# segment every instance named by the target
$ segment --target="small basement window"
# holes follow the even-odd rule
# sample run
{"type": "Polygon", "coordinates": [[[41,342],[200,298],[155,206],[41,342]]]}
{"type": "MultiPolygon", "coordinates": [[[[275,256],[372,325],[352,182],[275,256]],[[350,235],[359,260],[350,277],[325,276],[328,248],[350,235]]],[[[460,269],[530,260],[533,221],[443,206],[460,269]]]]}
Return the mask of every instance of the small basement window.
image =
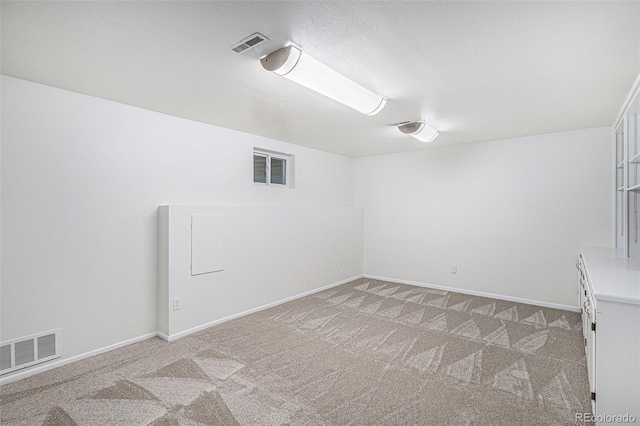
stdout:
{"type": "Polygon", "coordinates": [[[254,183],[273,185],[277,185],[293,187],[293,165],[294,157],[291,155],[264,150],[254,149],[253,156],[253,161],[254,183]]]}

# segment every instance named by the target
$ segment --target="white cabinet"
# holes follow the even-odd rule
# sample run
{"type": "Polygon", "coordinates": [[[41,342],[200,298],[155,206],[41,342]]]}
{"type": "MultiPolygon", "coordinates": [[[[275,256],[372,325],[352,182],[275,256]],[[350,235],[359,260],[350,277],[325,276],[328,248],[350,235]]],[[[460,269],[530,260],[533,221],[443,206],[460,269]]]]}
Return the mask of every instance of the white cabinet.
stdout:
{"type": "Polygon", "coordinates": [[[579,305],[581,309],[582,321],[582,327],[588,372],[592,401],[592,411],[595,412],[595,347],[596,311],[592,288],[586,272],[582,255],[580,255],[578,267],[580,272],[579,305]]]}
{"type": "MultiPolygon", "coordinates": [[[[582,247],[578,267],[580,271],[580,303],[583,321],[583,331],[592,399],[593,412],[595,416],[605,416],[628,415],[640,420],[640,260],[623,256],[613,248],[582,247]]],[[[615,420],[606,424],[617,424],[615,420]]]]}
{"type": "Polygon", "coordinates": [[[616,122],[614,134],[615,156],[615,209],[616,213],[615,226],[615,244],[624,256],[640,258],[640,104],[639,85],[630,96],[630,100],[623,113],[616,122]]]}

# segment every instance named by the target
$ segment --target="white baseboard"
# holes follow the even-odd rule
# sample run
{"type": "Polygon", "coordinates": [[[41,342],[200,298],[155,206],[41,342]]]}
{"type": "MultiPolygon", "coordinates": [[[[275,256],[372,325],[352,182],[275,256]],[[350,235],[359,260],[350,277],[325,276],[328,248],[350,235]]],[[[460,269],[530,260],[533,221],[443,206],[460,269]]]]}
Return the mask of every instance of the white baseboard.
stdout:
{"type": "Polygon", "coordinates": [[[105,347],[90,351],[85,353],[39,365],[32,368],[28,368],[24,370],[19,370],[13,373],[10,373],[5,377],[0,378],[0,386],[32,376],[70,363],[94,356],[135,343],[154,337],[158,336],[158,332],[153,332],[110,345],[105,347]]]}
{"type": "Polygon", "coordinates": [[[212,326],[218,324],[246,315],[266,309],[337,286],[341,285],[362,277],[361,274],[338,282],[302,293],[271,303],[236,314],[225,317],[169,336],[160,332],[154,332],[130,339],[88,352],[70,357],[54,361],[11,373],[6,376],[0,378],[0,386],[26,378],[77,361],[97,355],[135,343],[154,337],[160,337],[169,342],[212,326]]]}
{"type": "Polygon", "coordinates": [[[258,307],[203,324],[169,336],[163,333],[157,332],[150,333],[71,357],[11,373],[4,377],[0,378],[0,386],[23,379],[65,365],[151,338],[158,336],[169,342],[215,325],[256,312],[260,311],[344,284],[362,277],[372,279],[454,292],[504,300],[576,312],[580,312],[579,307],[539,301],[490,293],[437,285],[419,282],[380,276],[361,274],[338,282],[302,293],[258,307]]]}
{"type": "Polygon", "coordinates": [[[358,275],[353,277],[315,289],[264,305],[222,318],[173,334],[168,336],[159,332],[157,335],[170,342],[180,338],[221,323],[270,308],[294,300],[338,286],[363,277],[363,275],[358,275]]]}
{"type": "Polygon", "coordinates": [[[503,295],[483,292],[452,287],[437,285],[400,279],[364,274],[365,278],[402,284],[412,285],[422,287],[454,292],[503,300],[521,303],[574,312],[580,312],[580,308],[576,306],[566,305],[521,298],[517,297],[503,295]]]}

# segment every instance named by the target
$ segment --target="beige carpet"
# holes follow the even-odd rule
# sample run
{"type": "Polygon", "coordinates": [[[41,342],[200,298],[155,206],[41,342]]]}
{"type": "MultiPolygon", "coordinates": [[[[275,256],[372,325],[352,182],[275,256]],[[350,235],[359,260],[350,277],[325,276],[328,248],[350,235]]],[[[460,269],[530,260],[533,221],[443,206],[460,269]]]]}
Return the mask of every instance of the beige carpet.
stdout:
{"type": "Polygon", "coordinates": [[[216,326],[171,343],[155,338],[66,366],[2,387],[0,404],[2,424],[13,425],[281,425],[555,425],[574,424],[575,413],[591,411],[579,315],[575,313],[424,288],[363,279],[216,326]]]}

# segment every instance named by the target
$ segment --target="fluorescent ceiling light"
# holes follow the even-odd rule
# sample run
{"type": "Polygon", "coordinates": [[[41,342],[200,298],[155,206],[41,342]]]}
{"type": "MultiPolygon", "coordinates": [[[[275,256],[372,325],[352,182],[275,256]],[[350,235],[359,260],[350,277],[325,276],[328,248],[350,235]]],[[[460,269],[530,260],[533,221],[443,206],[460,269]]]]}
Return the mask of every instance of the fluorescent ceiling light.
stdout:
{"type": "Polygon", "coordinates": [[[398,128],[402,133],[407,134],[417,139],[422,142],[427,143],[433,141],[437,137],[439,133],[434,129],[429,126],[422,121],[403,124],[398,126],[398,128]]]}
{"type": "Polygon", "coordinates": [[[387,100],[352,81],[305,54],[297,47],[290,45],[273,52],[261,59],[262,66],[267,70],[280,75],[367,115],[375,115],[383,109],[387,100]]]}

